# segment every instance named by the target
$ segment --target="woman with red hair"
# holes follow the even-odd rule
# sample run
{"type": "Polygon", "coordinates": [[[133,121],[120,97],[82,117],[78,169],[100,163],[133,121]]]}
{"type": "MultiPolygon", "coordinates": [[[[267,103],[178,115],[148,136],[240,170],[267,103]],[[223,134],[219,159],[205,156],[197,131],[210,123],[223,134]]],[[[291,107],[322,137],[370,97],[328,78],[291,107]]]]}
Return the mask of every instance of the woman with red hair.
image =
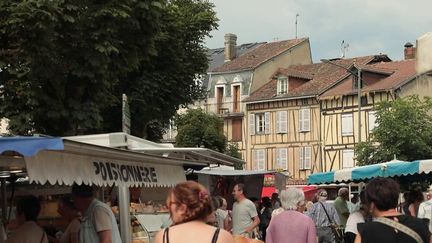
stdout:
{"type": "Polygon", "coordinates": [[[233,237],[226,231],[207,224],[206,223],[207,218],[214,210],[211,203],[211,198],[205,187],[198,183],[193,181],[187,181],[176,185],[168,194],[167,205],[173,225],[159,232],[156,236],[155,243],[181,243],[198,242],[221,243],[234,243],[233,237]]]}

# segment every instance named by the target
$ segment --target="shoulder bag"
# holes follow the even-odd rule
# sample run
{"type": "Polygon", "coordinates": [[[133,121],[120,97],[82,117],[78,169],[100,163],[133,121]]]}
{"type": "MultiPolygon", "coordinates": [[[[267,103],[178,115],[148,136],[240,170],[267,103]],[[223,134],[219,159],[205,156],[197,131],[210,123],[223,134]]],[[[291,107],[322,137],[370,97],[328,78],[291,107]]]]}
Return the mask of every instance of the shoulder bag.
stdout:
{"type": "Polygon", "coordinates": [[[331,225],[330,226],[331,229],[335,238],[335,242],[338,243],[343,243],[344,241],[344,233],[342,228],[334,222],[331,219],[329,215],[326,210],[325,206],[320,202],[321,205],[324,210],[325,213],[331,225]]]}
{"type": "Polygon", "coordinates": [[[402,232],[414,239],[418,243],[424,243],[422,239],[419,234],[410,228],[400,223],[390,219],[383,217],[379,217],[375,219],[375,222],[378,222],[384,224],[402,232]]]}

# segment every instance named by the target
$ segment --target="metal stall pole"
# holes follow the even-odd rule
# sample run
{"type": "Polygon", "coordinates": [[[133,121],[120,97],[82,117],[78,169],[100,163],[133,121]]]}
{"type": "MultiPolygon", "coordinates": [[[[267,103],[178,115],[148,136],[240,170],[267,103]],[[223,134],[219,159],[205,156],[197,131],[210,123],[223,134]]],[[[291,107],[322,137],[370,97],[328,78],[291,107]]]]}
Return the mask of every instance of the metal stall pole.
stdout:
{"type": "Polygon", "coordinates": [[[351,204],[352,200],[351,195],[352,191],[351,182],[348,184],[349,196],[349,201],[351,204]]]}
{"type": "Polygon", "coordinates": [[[2,211],[1,219],[2,221],[1,223],[4,225],[6,225],[7,216],[7,197],[6,184],[6,180],[7,179],[3,178],[1,180],[1,185],[2,205],[1,207],[2,211]]]}
{"type": "Polygon", "coordinates": [[[132,241],[131,231],[132,231],[131,225],[130,212],[129,213],[130,201],[129,189],[127,186],[121,185],[122,186],[118,186],[118,194],[119,210],[120,226],[120,230],[122,241],[124,243],[128,243],[132,241]]]}

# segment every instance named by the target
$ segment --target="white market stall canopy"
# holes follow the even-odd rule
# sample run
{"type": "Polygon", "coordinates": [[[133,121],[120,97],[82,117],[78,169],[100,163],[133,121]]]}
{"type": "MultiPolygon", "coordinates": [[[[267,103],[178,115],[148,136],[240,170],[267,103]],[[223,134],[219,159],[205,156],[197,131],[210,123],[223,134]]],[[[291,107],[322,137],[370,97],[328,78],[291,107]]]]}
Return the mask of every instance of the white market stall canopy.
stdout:
{"type": "Polygon", "coordinates": [[[232,166],[236,163],[245,163],[245,161],[233,157],[210,149],[205,148],[183,147],[175,147],[171,144],[167,143],[157,143],[130,135],[126,133],[119,132],[115,133],[111,133],[66,137],[66,139],[85,143],[115,148],[123,148],[128,150],[161,156],[168,158],[172,158],[181,159],[189,161],[194,161],[200,163],[215,164],[232,166]]]}
{"type": "Polygon", "coordinates": [[[186,180],[183,166],[206,166],[210,163],[207,161],[168,157],[121,149],[105,147],[58,138],[22,137],[6,137],[0,139],[0,153],[6,154],[0,157],[0,176],[5,177],[9,174],[18,173],[22,170],[26,170],[31,182],[70,185],[74,183],[94,184],[100,186],[117,185],[130,186],[144,186],[148,187],[159,186],[172,186],[186,180]]]}
{"type": "Polygon", "coordinates": [[[245,164],[245,161],[230,156],[210,149],[202,148],[137,148],[132,151],[137,151],[144,152],[149,154],[162,155],[160,156],[179,158],[184,158],[193,161],[206,161],[207,163],[225,165],[232,166],[236,163],[245,164]]]}
{"type": "Polygon", "coordinates": [[[183,167],[185,161],[181,161],[168,158],[164,158],[145,154],[110,148],[102,147],[64,140],[65,148],[63,151],[48,150],[40,151],[37,156],[25,157],[26,166],[30,180],[43,184],[48,181],[51,184],[60,184],[71,185],[75,182],[79,184],[94,184],[99,186],[116,185],[153,187],[154,186],[172,186],[178,183],[186,180],[183,167]]]}

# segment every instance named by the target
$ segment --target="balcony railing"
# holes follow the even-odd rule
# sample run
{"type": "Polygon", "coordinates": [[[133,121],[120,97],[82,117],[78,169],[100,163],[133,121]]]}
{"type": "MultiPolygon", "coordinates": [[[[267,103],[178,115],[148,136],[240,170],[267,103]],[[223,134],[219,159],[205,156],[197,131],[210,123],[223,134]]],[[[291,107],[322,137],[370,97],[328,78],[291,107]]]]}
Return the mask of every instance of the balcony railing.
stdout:
{"type": "Polygon", "coordinates": [[[243,113],[244,108],[240,101],[235,103],[233,102],[224,102],[222,103],[208,103],[206,106],[207,111],[210,112],[217,114],[221,116],[244,116],[244,111],[243,113]]]}

